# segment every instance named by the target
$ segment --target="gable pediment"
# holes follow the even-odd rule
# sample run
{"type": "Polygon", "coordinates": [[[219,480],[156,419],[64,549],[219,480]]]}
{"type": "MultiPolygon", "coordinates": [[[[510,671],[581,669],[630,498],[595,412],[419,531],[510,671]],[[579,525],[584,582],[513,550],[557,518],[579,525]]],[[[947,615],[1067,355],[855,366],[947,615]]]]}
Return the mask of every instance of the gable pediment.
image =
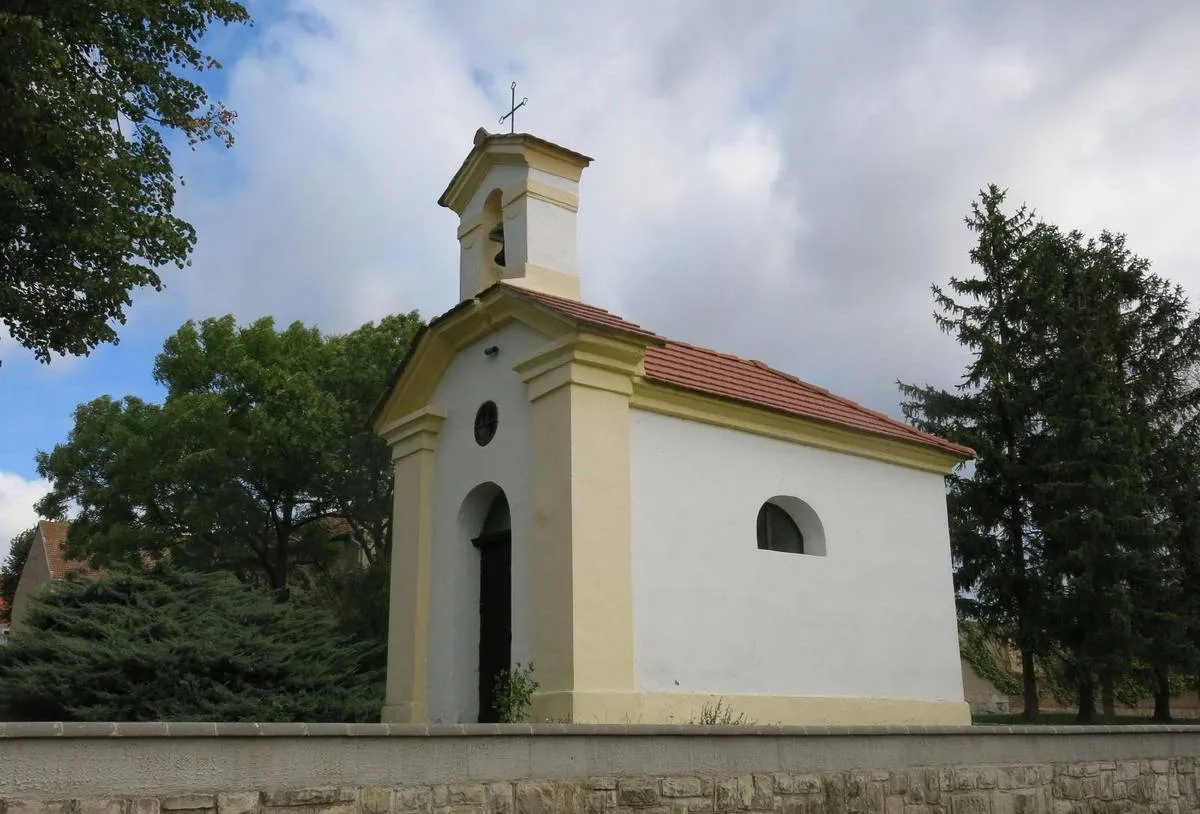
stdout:
{"type": "Polygon", "coordinates": [[[572,319],[522,296],[504,284],[499,284],[464,302],[432,321],[420,332],[408,354],[398,367],[388,387],[372,414],[370,424],[375,431],[397,420],[427,407],[448,368],[464,349],[512,324],[524,325],[551,342],[574,332],[577,326],[572,319]]]}

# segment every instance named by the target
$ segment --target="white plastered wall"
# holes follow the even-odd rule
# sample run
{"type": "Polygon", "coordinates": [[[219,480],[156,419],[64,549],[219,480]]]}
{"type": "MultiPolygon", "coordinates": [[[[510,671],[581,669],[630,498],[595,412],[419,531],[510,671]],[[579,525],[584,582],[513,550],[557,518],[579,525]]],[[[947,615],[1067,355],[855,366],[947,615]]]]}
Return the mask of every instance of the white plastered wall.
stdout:
{"type": "Polygon", "coordinates": [[[633,511],[632,516],[635,682],[640,691],[962,701],[963,697],[943,478],[938,475],[635,409],[631,417],[633,511]],[[777,495],[793,495],[808,503],[824,525],[825,556],[799,555],[757,550],[756,517],[762,502],[777,495]]]}
{"type": "MultiPolygon", "coordinates": [[[[532,650],[530,609],[528,604],[530,567],[527,530],[532,522],[530,500],[532,432],[530,407],[525,384],[512,369],[515,363],[545,343],[545,338],[523,325],[511,325],[463,350],[445,373],[430,403],[447,412],[436,450],[435,514],[432,549],[428,686],[428,713],[432,722],[475,722],[478,711],[479,553],[470,540],[481,530],[464,522],[464,502],[479,484],[494,483],[504,491],[510,506],[512,526],[512,654],[514,662],[529,663],[532,650]],[[488,399],[497,404],[499,420],[495,438],[481,448],[474,439],[474,421],[477,408],[488,399]],[[485,349],[494,345],[499,349],[495,357],[485,356],[485,349]]],[[[473,520],[482,523],[482,514],[476,510],[473,520]]]]}

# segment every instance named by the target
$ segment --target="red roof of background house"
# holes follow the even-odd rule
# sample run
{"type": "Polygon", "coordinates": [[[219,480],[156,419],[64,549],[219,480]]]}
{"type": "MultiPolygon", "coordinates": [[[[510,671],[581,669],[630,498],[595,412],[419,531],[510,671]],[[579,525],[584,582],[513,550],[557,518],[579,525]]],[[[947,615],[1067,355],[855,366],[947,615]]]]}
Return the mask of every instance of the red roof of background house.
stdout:
{"type": "Polygon", "coordinates": [[[8,621],[10,617],[10,611],[8,603],[3,597],[0,597],[0,620],[8,621]]]}
{"type": "Polygon", "coordinates": [[[974,458],[974,450],[917,429],[912,426],[770,367],[757,360],[749,360],[661,337],[603,309],[501,282],[508,291],[554,310],[580,323],[602,329],[651,338],[657,340],[647,347],[645,355],[645,377],[649,380],[687,390],[874,434],[934,447],[965,458],[974,458]]]}
{"type": "Polygon", "coordinates": [[[92,576],[100,574],[85,563],[65,557],[63,552],[70,527],[70,523],[66,521],[55,521],[41,520],[38,525],[45,546],[52,578],[56,580],[64,579],[68,573],[79,572],[92,576]]]}

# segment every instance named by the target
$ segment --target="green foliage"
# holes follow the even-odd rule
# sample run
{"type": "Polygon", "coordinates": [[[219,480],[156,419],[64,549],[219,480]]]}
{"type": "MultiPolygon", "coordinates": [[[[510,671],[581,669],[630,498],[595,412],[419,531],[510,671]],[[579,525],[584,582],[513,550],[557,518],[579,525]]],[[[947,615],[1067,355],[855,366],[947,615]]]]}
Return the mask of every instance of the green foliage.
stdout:
{"type": "Polygon", "coordinates": [[[0,708],[13,720],[144,721],[375,721],[382,701],[382,671],[363,667],[364,647],[345,638],[329,613],[297,603],[279,603],[225,575],[156,569],[149,571],[120,569],[92,581],[68,580],[34,601],[26,624],[0,652],[0,708]]]}
{"type": "MultiPolygon", "coordinates": [[[[965,617],[1014,638],[1022,653],[1026,710],[1036,715],[1037,693],[1033,665],[1040,659],[1052,694],[1078,698],[1081,721],[1094,717],[1097,691],[1108,709],[1150,687],[1163,720],[1173,672],[1195,673],[1200,656],[1200,436],[1200,322],[1181,290],[1149,272],[1149,264],[1128,250],[1124,236],[1104,232],[1095,240],[1038,221],[1024,208],[1005,214],[1003,192],[994,186],[984,190],[966,222],[980,237],[971,255],[979,276],[950,281],[948,294],[935,287],[939,324],[972,353],[961,384],[953,392],[902,384],[906,415],[921,427],[973,446],[980,455],[972,468],[949,478],[950,527],[960,605],[965,617]]],[[[981,656],[967,640],[963,654],[981,656]]]]}
{"type": "Polygon", "coordinates": [[[386,666],[389,600],[389,568],[388,563],[369,563],[364,567],[346,567],[334,570],[327,575],[315,580],[307,590],[293,594],[293,599],[332,614],[342,632],[353,640],[365,644],[362,663],[373,669],[384,670],[386,666]]]}
{"type": "Polygon", "coordinates": [[[1005,192],[994,185],[982,191],[965,223],[978,239],[969,256],[978,273],[973,278],[951,278],[947,290],[934,285],[937,323],[971,354],[961,382],[953,392],[901,383],[906,418],[921,428],[972,447],[979,456],[971,470],[956,472],[948,478],[951,543],[961,610],[967,618],[981,621],[986,629],[1008,632],[1022,653],[1024,689],[1027,713],[1036,716],[1037,692],[1032,660],[1047,648],[1044,626],[1045,583],[1035,565],[1040,557],[1040,538],[1032,532],[1030,502],[1034,479],[1033,457],[1037,447],[1036,387],[1032,359],[1036,353],[1039,327],[1029,322],[1038,264],[1045,259],[1037,250],[1039,233],[1033,214],[1023,207],[1011,215],[1004,213],[1005,192]]]}
{"type": "Polygon", "coordinates": [[[19,580],[30,549],[37,532],[37,527],[31,527],[12,538],[8,555],[0,569],[0,599],[10,612],[19,580]]]}
{"type": "Polygon", "coordinates": [[[533,696],[539,685],[533,677],[534,666],[531,662],[526,668],[519,663],[511,670],[507,669],[501,670],[497,677],[495,692],[495,703],[502,723],[516,723],[524,721],[532,702],[533,696]]]}
{"type": "Polygon", "coordinates": [[[1036,306],[1044,315],[1046,351],[1039,356],[1039,405],[1043,428],[1033,518],[1044,540],[1043,573],[1057,589],[1048,604],[1047,623],[1079,688],[1080,718],[1088,721],[1095,713],[1093,678],[1108,708],[1123,694],[1118,685],[1137,671],[1141,659],[1165,680],[1170,668],[1196,662],[1183,612],[1194,605],[1186,590],[1194,545],[1172,506],[1172,491],[1197,496],[1193,486],[1197,452],[1194,433],[1187,429],[1198,417],[1194,365],[1200,357],[1200,326],[1180,289],[1149,273],[1149,264],[1129,251],[1122,236],[1105,233],[1093,240],[1047,227],[1044,232],[1057,261],[1042,281],[1036,306]]]}
{"type": "Polygon", "coordinates": [[[370,562],[386,562],[390,543],[391,467],[386,445],[367,425],[365,419],[421,325],[416,313],[388,317],[343,336],[326,337],[296,322],[280,332],[269,317],[239,329],[232,316],[186,324],[167,341],[155,364],[155,379],[168,390],[162,405],[130,397],[117,401],[105,396],[78,407],[69,439],[49,453],[38,453],[38,470],[53,486],[38,508],[47,517],[63,516],[69,501],[81,507],[68,542],[70,555],[101,565],[167,557],[176,565],[197,570],[223,570],[287,596],[296,578],[318,579],[336,566],[345,547],[335,540],[330,520],[347,529],[370,562]]]}
{"type": "Polygon", "coordinates": [[[123,322],[132,290],[144,286],[162,288],[156,269],[168,263],[183,267],[195,243],[194,228],[174,215],[175,180],[167,137],[179,133],[193,145],[213,138],[232,144],[234,114],[219,104],[211,104],[195,73],[221,67],[196,45],[211,25],[247,22],[246,8],[232,0],[95,0],[86,3],[30,0],[0,3],[0,227],[0,322],[43,362],[54,354],[86,354],[100,343],[117,341],[114,324],[123,322]]]}
{"type": "Polygon", "coordinates": [[[753,721],[748,720],[744,713],[735,713],[732,707],[725,704],[723,699],[718,699],[715,704],[707,702],[703,705],[698,717],[688,722],[693,725],[716,726],[728,726],[753,725],[753,721]]]}
{"type": "Polygon", "coordinates": [[[1023,689],[1021,680],[1010,672],[1001,662],[985,633],[977,623],[967,622],[959,626],[960,654],[980,677],[990,682],[1002,693],[1008,695],[1020,695],[1023,689]]]}

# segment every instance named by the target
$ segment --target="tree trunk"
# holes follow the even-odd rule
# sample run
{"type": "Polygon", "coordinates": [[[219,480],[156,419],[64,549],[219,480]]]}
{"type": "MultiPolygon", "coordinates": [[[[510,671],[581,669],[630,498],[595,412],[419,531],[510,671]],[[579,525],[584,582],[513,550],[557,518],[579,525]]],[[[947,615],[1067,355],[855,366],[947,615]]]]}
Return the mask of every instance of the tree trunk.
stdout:
{"type": "Polygon", "coordinates": [[[1021,646],[1024,709],[1023,720],[1027,723],[1037,723],[1040,716],[1037,680],[1034,667],[1034,659],[1032,651],[1026,646],[1021,646]]]}
{"type": "MultiPolygon", "coordinates": [[[[293,529],[290,520],[277,521],[276,530],[276,538],[277,542],[271,578],[273,591],[278,602],[286,602],[289,597],[288,578],[290,545],[293,529]]],[[[291,505],[285,505],[286,518],[290,517],[291,505]]]]}
{"type": "Polygon", "coordinates": [[[1114,723],[1116,719],[1115,692],[1112,675],[1106,672],[1100,675],[1103,716],[1104,721],[1108,723],[1114,723]]]}
{"type": "Polygon", "coordinates": [[[1086,724],[1094,723],[1096,718],[1095,693],[1091,675],[1086,673],[1081,675],[1078,682],[1079,694],[1079,704],[1076,722],[1086,724]]]}
{"type": "Polygon", "coordinates": [[[1157,664],[1154,669],[1154,678],[1155,688],[1153,721],[1166,723],[1171,722],[1169,674],[1166,668],[1157,664]]]}

